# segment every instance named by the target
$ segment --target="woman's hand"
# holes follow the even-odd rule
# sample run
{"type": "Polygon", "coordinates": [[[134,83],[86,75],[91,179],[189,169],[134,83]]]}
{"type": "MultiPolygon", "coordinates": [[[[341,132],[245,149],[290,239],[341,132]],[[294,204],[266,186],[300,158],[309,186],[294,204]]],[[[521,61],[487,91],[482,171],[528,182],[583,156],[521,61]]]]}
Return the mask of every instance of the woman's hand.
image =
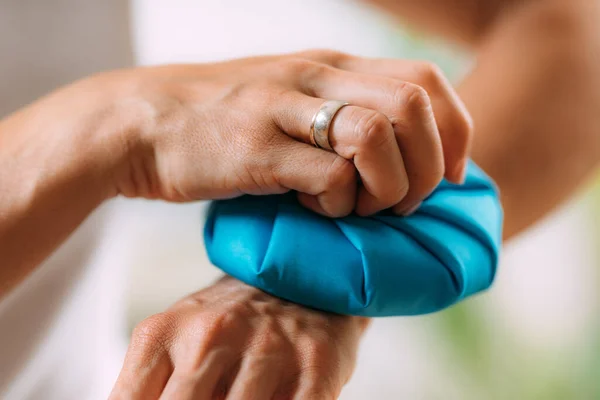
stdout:
{"type": "Polygon", "coordinates": [[[359,340],[368,323],[366,318],[334,315],[305,308],[273,297],[227,276],[215,284],[180,301],[167,311],[148,318],[135,328],[123,368],[109,399],[192,399],[196,400],[209,399],[336,399],[353,372],[359,340]]]}
{"type": "Polygon", "coordinates": [[[132,197],[140,196],[176,201],[235,197],[244,194],[273,194],[296,190],[303,205],[327,216],[343,216],[354,210],[362,216],[392,207],[399,213],[409,212],[434,189],[444,175],[453,182],[460,182],[463,178],[471,135],[470,118],[450,85],[435,66],[411,61],[366,59],[328,51],[311,51],[292,55],[252,58],[207,65],[186,65],[145,68],[104,74],[93,78],[99,85],[113,90],[115,104],[134,120],[120,135],[127,148],[126,161],[116,173],[114,183],[117,192],[132,197]],[[330,99],[347,101],[351,104],[341,109],[332,123],[329,138],[335,154],[308,145],[311,120],[323,102],[330,99]]]}
{"type": "Polygon", "coordinates": [[[118,194],[175,201],[228,198],[246,194],[273,194],[296,190],[301,204],[321,214],[337,217],[353,212],[364,216],[390,207],[399,214],[409,214],[436,186],[444,175],[452,182],[462,181],[471,138],[471,120],[451,86],[433,65],[411,61],[366,59],[329,51],[312,51],[290,55],[250,58],[216,64],[155,67],[108,72],[87,78],[54,92],[0,121],[0,252],[4,268],[0,268],[0,296],[4,295],[52,252],[99,204],[118,194]],[[329,137],[334,153],[308,145],[311,120],[325,100],[342,100],[352,104],[341,109],[333,119],[329,137]]]}

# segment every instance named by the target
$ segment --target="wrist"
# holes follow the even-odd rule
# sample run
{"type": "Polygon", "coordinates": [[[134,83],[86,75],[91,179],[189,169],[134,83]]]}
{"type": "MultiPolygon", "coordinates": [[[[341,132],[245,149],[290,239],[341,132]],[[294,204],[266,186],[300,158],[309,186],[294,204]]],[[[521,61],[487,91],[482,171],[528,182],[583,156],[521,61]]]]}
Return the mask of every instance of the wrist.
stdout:
{"type": "Polygon", "coordinates": [[[147,133],[154,130],[152,126],[156,119],[156,109],[142,96],[144,81],[140,78],[143,74],[136,74],[134,70],[124,70],[100,74],[91,78],[86,84],[92,87],[102,88],[96,113],[100,121],[96,127],[93,140],[98,148],[105,150],[102,155],[95,155],[102,166],[104,176],[103,183],[110,198],[119,195],[130,197],[159,198],[161,194],[157,184],[154,142],[154,136],[147,133]]]}
{"type": "Polygon", "coordinates": [[[129,163],[134,148],[136,133],[134,115],[124,103],[119,82],[108,73],[86,78],[66,90],[73,90],[72,98],[80,104],[79,109],[78,119],[74,124],[74,129],[70,130],[68,140],[73,149],[77,149],[77,155],[70,160],[77,172],[73,178],[73,182],[94,182],[95,197],[101,202],[117,196],[120,192],[115,182],[117,176],[123,172],[129,163]]]}
{"type": "Polygon", "coordinates": [[[0,160],[12,162],[3,170],[9,186],[26,202],[32,202],[43,193],[48,191],[59,192],[63,191],[76,192],[78,186],[94,186],[94,197],[102,201],[111,197],[107,178],[112,165],[117,163],[119,158],[115,140],[111,139],[108,133],[108,120],[105,109],[100,106],[100,102],[87,83],[77,83],[53,93],[18,111],[0,122],[0,160]]]}
{"type": "Polygon", "coordinates": [[[34,204],[47,201],[51,193],[61,197],[63,203],[67,204],[71,201],[77,201],[80,205],[93,208],[120,193],[115,183],[116,177],[123,173],[131,162],[131,157],[140,154],[140,142],[137,138],[139,115],[127,101],[122,101],[120,83],[109,73],[86,78],[50,94],[0,121],[0,161],[3,161],[0,176],[3,186],[9,188],[14,195],[1,200],[11,201],[11,207],[17,207],[24,213],[34,204]]]}

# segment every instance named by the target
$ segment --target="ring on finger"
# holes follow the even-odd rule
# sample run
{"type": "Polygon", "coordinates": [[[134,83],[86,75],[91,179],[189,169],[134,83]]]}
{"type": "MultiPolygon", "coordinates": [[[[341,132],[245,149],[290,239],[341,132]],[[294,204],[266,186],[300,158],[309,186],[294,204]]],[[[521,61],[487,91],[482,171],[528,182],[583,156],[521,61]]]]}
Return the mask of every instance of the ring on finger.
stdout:
{"type": "Polygon", "coordinates": [[[316,147],[330,151],[333,151],[332,147],[329,141],[329,132],[330,126],[337,112],[343,107],[350,104],[346,102],[337,100],[328,100],[323,103],[318,111],[313,117],[310,129],[310,142],[316,147]]]}

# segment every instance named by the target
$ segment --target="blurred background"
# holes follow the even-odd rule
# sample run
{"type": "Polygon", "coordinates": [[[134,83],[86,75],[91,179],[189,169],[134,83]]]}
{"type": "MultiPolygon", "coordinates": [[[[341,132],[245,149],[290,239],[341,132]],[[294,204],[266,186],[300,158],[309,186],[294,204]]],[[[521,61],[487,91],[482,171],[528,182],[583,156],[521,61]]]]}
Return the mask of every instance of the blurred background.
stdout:
{"type": "MultiPolygon", "coordinates": [[[[492,290],[441,313],[424,317],[378,319],[369,330],[363,343],[355,376],[344,392],[342,399],[600,399],[597,373],[600,364],[599,263],[596,252],[596,196],[590,191],[582,194],[545,221],[507,245],[495,284],[492,290]]],[[[132,8],[135,60],[142,65],[170,62],[202,62],[255,54],[286,52],[316,47],[337,49],[361,55],[426,59],[436,62],[456,81],[469,69],[470,57],[449,46],[404,30],[398,23],[355,1],[334,0],[256,1],[225,1],[221,2],[181,0],[167,2],[137,0],[132,8]]],[[[128,202],[119,217],[122,235],[138,250],[127,263],[132,272],[129,295],[130,327],[144,317],[161,310],[180,297],[217,277],[220,273],[209,264],[203,251],[201,232],[204,204],[177,206],[145,202],[128,202]]]]}
{"type": "MultiPolygon", "coordinates": [[[[595,373],[600,369],[599,256],[597,252],[600,192],[593,188],[575,198],[550,217],[506,246],[496,282],[490,291],[443,312],[423,317],[377,319],[363,340],[355,376],[343,392],[342,399],[600,399],[600,385],[595,373]]],[[[98,70],[129,64],[149,65],[179,62],[205,62],[256,54],[288,52],[310,48],[332,48],[360,55],[425,59],[438,63],[456,82],[470,69],[470,55],[402,28],[398,23],[353,0],[169,0],[133,0],[127,7],[125,2],[108,12],[105,2],[53,0],[41,5],[29,0],[30,7],[43,7],[37,27],[44,26],[50,38],[63,31],[81,32],[81,57],[86,54],[87,69],[98,70]],[[103,24],[105,31],[116,34],[108,43],[121,43],[122,62],[108,63],[111,48],[89,42],[86,33],[103,24]],[[72,7],[71,18],[66,25],[52,22],[54,3],[72,7]],[[127,53],[125,42],[129,35],[133,54],[127,53]],[[115,12],[124,12],[125,17],[106,17],[115,12]],[[109,23],[130,18],[118,27],[109,23]]],[[[118,199],[103,210],[105,236],[110,238],[98,250],[111,260],[111,268],[89,278],[112,280],[117,275],[129,274],[125,287],[115,279],[114,290],[126,292],[127,316],[120,339],[124,346],[132,327],[147,316],[162,311],[178,299],[211,283],[221,273],[208,262],[202,243],[202,229],[206,203],[173,205],[157,202],[118,199]]],[[[78,59],[55,43],[46,52],[55,58],[44,58],[46,73],[56,75],[56,85],[73,79],[72,75],[61,75],[61,61],[78,59]]],[[[48,85],[35,82],[49,77],[42,74],[29,77],[35,91],[19,94],[28,99],[48,85]]],[[[0,1],[0,34],[10,35],[10,21],[3,20],[0,1]]],[[[29,52],[30,37],[16,37],[22,52],[29,52]]],[[[112,307],[118,313],[123,307],[117,300],[112,307]]],[[[10,51],[0,53],[9,56],[3,66],[10,65],[10,51]]],[[[0,91],[9,92],[10,87],[0,87],[0,91]]],[[[17,105],[23,100],[11,97],[17,105]]]]}

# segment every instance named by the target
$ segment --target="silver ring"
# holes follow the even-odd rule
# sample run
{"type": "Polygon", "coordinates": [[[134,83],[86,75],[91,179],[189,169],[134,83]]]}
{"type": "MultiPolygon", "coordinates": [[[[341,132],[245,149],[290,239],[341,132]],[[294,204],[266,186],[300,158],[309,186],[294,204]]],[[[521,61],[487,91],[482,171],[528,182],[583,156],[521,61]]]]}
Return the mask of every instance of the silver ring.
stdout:
{"type": "Polygon", "coordinates": [[[322,104],[318,112],[313,117],[310,129],[310,134],[309,134],[311,143],[315,146],[326,150],[333,151],[329,141],[329,131],[331,123],[339,110],[343,107],[350,104],[346,102],[334,100],[328,100],[322,104]]]}

